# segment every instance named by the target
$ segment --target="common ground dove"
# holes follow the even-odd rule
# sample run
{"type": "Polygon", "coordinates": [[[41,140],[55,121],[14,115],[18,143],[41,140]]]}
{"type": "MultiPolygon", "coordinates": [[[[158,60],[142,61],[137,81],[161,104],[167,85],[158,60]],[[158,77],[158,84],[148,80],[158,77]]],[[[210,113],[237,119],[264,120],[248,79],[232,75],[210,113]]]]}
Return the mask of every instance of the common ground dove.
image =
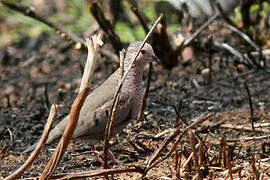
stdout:
{"type": "MultiPolygon", "coordinates": [[[[82,108],[80,114],[76,129],[74,130],[73,139],[79,138],[87,140],[88,143],[93,144],[104,138],[104,134],[108,118],[113,101],[113,98],[120,80],[121,74],[120,68],[113,73],[110,77],[88,95],[82,108]]],[[[112,128],[112,134],[114,134],[125,127],[128,122],[133,119],[136,119],[142,103],[143,94],[142,85],[143,71],[146,64],[157,59],[150,44],[146,43],[142,49],[137,59],[134,63],[125,80],[122,86],[117,108],[116,107],[115,119],[112,128]]],[[[62,120],[60,121],[50,133],[48,138],[46,144],[50,144],[61,137],[68,122],[69,116],[67,116],[62,120]]],[[[135,42],[130,44],[126,52],[126,55],[124,61],[124,73],[128,69],[141,45],[142,42],[135,42]]],[[[30,152],[35,148],[36,143],[25,150],[24,152],[30,152]]]]}

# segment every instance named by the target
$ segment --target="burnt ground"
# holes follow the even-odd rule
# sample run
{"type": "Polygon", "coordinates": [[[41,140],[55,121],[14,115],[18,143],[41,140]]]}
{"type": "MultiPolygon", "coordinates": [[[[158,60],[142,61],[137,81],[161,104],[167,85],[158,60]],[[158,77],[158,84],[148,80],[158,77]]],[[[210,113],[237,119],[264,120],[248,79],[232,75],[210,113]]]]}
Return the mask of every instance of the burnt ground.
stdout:
{"type": "MultiPolygon", "coordinates": [[[[232,156],[231,162],[233,167],[242,167],[241,177],[250,178],[254,177],[254,170],[251,165],[252,156],[255,155],[256,167],[263,179],[270,178],[270,162],[268,158],[270,154],[270,138],[256,140],[244,141],[246,137],[256,137],[267,135],[270,129],[270,98],[270,70],[258,70],[255,66],[250,69],[240,65],[237,70],[233,64],[237,58],[219,49],[213,55],[213,72],[210,80],[207,73],[202,73],[208,66],[208,53],[202,49],[197,49],[195,59],[184,63],[179,60],[179,65],[170,71],[162,69],[159,65],[155,65],[147,106],[143,118],[135,122],[130,123],[125,130],[111,140],[111,149],[125,165],[142,165],[143,161],[153,152],[170,133],[164,134],[159,138],[152,137],[174,126],[176,115],[174,108],[180,100],[184,103],[181,113],[191,124],[192,119],[211,112],[214,116],[197,128],[197,132],[205,141],[209,149],[207,151],[209,158],[213,160],[208,170],[209,178],[223,178],[227,176],[225,163],[217,163],[214,159],[220,157],[221,141],[231,148],[232,156]],[[255,128],[255,132],[251,130],[249,102],[244,83],[248,85],[252,98],[256,123],[266,126],[255,128]],[[138,146],[138,142],[144,144],[150,152],[140,147],[141,151],[136,150],[131,144],[133,143],[138,146]]],[[[5,177],[22,165],[29,155],[21,153],[24,149],[38,140],[41,134],[49,112],[47,105],[57,101],[61,106],[57,114],[57,121],[67,114],[74,99],[80,83],[81,70],[86,58],[86,52],[78,50],[56,35],[49,36],[45,34],[37,38],[26,38],[20,42],[0,48],[0,98],[1,102],[0,111],[0,168],[0,177],[5,177]]],[[[56,173],[81,171],[101,168],[100,164],[91,162],[92,154],[79,154],[89,149],[89,145],[77,141],[71,143],[56,173]]],[[[146,178],[150,179],[175,178],[176,174],[174,159],[170,157],[147,174],[146,178]]],[[[95,88],[118,67],[105,57],[99,57],[93,82],[95,88]]],[[[51,147],[56,147],[54,146],[46,147],[34,164],[22,177],[28,177],[39,176],[52,153],[51,147]]],[[[187,154],[191,153],[188,135],[185,135],[179,146],[179,152],[187,154]]],[[[141,176],[135,173],[127,173],[115,177],[122,179],[135,179],[141,176]]],[[[192,168],[182,171],[181,177],[191,177],[197,173],[192,168]]],[[[98,143],[97,147],[100,151],[103,143],[98,143]]],[[[239,177],[239,171],[232,176],[239,177]]],[[[106,44],[104,48],[110,48],[106,44]]],[[[265,57],[269,63],[269,57],[265,57]]],[[[184,157],[181,163],[185,163],[184,157]]],[[[181,121],[181,126],[185,126],[181,121]]]]}

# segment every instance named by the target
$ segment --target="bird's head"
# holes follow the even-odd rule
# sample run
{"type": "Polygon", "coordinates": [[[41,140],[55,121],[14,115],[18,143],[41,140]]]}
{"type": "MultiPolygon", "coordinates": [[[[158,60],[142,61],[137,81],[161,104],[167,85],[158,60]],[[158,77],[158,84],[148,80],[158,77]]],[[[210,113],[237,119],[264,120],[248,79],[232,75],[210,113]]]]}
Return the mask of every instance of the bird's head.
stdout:
{"type": "MultiPolygon", "coordinates": [[[[140,51],[138,56],[135,62],[135,64],[140,64],[145,65],[149,63],[150,62],[158,62],[158,59],[155,54],[151,45],[147,43],[145,43],[143,47],[140,51]]],[[[126,56],[129,56],[134,58],[140,47],[142,42],[138,41],[140,42],[134,42],[130,44],[127,50],[127,52],[126,56]]]]}

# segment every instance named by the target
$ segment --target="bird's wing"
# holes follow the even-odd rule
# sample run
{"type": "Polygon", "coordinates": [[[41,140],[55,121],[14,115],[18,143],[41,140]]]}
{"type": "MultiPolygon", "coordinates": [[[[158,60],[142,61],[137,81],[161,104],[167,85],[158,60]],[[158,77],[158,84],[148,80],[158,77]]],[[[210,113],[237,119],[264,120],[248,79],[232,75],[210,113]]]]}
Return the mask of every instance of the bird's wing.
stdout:
{"type": "MultiPolygon", "coordinates": [[[[106,80],[98,87],[91,92],[87,97],[81,110],[77,126],[74,133],[74,137],[78,137],[81,133],[80,133],[83,128],[81,127],[84,122],[92,121],[93,117],[93,114],[97,109],[108,101],[110,101],[114,95],[120,79],[120,69],[118,69],[106,80]]],[[[65,129],[68,121],[69,119],[69,115],[68,115],[60,121],[51,131],[47,140],[46,144],[49,144],[53,142],[62,136],[65,129]]],[[[30,147],[25,150],[25,152],[29,152],[33,150],[35,147],[37,143],[30,147]]]]}
{"type": "MultiPolygon", "coordinates": [[[[106,126],[109,116],[110,111],[113,101],[113,99],[110,100],[103,105],[96,109],[96,111],[92,114],[91,119],[86,120],[80,125],[78,124],[73,136],[74,138],[78,138],[78,137],[86,139],[103,139],[106,126]]],[[[118,102],[117,109],[116,107],[115,119],[113,123],[113,127],[112,128],[113,132],[122,129],[123,126],[132,118],[131,116],[133,103],[132,102],[132,96],[126,94],[122,94],[118,102]]]]}

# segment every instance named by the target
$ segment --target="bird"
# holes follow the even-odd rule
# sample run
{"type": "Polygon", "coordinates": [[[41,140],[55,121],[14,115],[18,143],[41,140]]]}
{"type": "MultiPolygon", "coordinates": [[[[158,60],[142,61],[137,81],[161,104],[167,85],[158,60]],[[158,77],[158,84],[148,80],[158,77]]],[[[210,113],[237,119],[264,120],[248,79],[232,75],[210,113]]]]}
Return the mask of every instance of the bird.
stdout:
{"type": "MultiPolygon", "coordinates": [[[[77,125],[73,135],[73,140],[81,139],[92,145],[97,143],[99,141],[104,139],[106,126],[111,108],[113,103],[113,98],[120,82],[122,72],[119,67],[115,72],[98,87],[91,92],[87,97],[84,104],[81,109],[77,125]]],[[[120,95],[116,109],[114,122],[112,126],[112,130],[111,134],[114,135],[121,130],[132,120],[137,119],[138,113],[142,105],[143,97],[143,89],[142,85],[144,68],[149,62],[153,62],[158,60],[150,44],[145,43],[138,56],[131,67],[121,88],[120,95]]],[[[62,119],[51,131],[46,142],[46,146],[52,143],[61,138],[65,129],[70,116],[68,115],[62,119]]],[[[124,73],[125,73],[135,57],[142,43],[141,41],[136,41],[129,45],[125,54],[124,63],[124,73]]],[[[31,152],[36,147],[37,143],[25,149],[24,153],[31,152]]]]}

